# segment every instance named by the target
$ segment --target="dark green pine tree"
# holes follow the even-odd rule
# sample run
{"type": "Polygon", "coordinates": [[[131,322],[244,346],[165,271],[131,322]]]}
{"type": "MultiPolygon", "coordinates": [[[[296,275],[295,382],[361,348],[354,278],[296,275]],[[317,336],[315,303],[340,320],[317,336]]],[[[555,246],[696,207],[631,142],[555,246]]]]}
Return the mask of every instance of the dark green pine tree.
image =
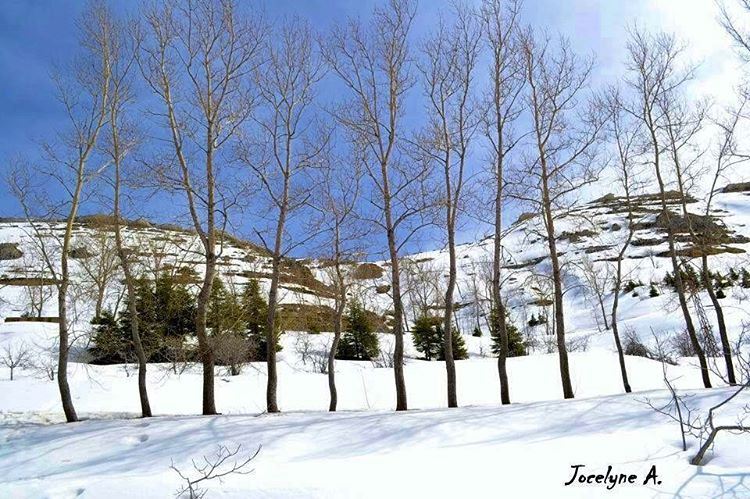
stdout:
{"type": "MultiPolygon", "coordinates": [[[[266,328],[268,312],[268,305],[260,289],[260,286],[257,280],[251,279],[245,287],[241,299],[241,308],[245,320],[247,336],[253,346],[253,360],[262,361],[266,359],[267,349],[266,328]]],[[[278,330],[275,335],[276,345],[276,352],[281,351],[282,348],[278,340],[280,334],[278,330]]]]}
{"type": "Polygon", "coordinates": [[[728,271],[728,276],[729,280],[733,283],[739,280],[739,276],[735,269],[731,266],[728,271]]]}
{"type": "MultiPolygon", "coordinates": [[[[444,345],[444,334],[442,318],[438,317],[422,316],[416,321],[412,330],[412,340],[416,350],[423,354],[425,360],[445,360],[444,345]]],[[[457,330],[452,329],[452,348],[454,360],[460,360],[468,358],[468,353],[463,338],[457,330]]]]}
{"type": "Polygon", "coordinates": [[[130,362],[131,344],[125,336],[116,319],[110,310],[103,310],[99,317],[94,317],[91,322],[93,326],[92,346],[89,349],[93,364],[113,364],[130,362]]]}
{"type": "Polygon", "coordinates": [[[135,358],[131,332],[131,320],[128,305],[130,299],[136,299],[137,305],[140,337],[148,360],[159,362],[165,360],[162,351],[165,339],[169,337],[183,340],[186,336],[194,333],[195,298],[187,287],[187,283],[175,278],[172,274],[165,272],[158,276],[155,283],[146,278],[138,278],[135,284],[135,297],[126,296],[124,305],[117,319],[109,312],[92,322],[94,326],[92,346],[90,351],[96,363],[116,363],[133,362],[135,358]]]}
{"type": "Polygon", "coordinates": [[[437,329],[442,333],[441,318],[423,315],[416,320],[412,329],[412,341],[415,348],[418,352],[422,354],[425,360],[431,360],[438,359],[441,353],[443,340],[441,334],[438,334],[437,329]]]}
{"type": "MultiPolygon", "coordinates": [[[[451,335],[452,341],[452,352],[454,360],[463,360],[468,358],[468,352],[462,335],[454,328],[451,335]]],[[[445,360],[444,346],[442,341],[443,335],[442,320],[436,331],[441,340],[438,360],[445,360]]]]}
{"type": "Polygon", "coordinates": [[[740,284],[742,288],[750,288],[750,273],[746,268],[742,268],[741,273],[741,280],[740,284]]]}
{"type": "Polygon", "coordinates": [[[209,299],[207,319],[207,325],[211,330],[211,334],[217,335],[224,334],[237,334],[244,335],[247,330],[247,320],[244,308],[235,293],[228,291],[222,280],[217,277],[214,281],[211,295],[209,299]]]}
{"type": "Polygon", "coordinates": [[[344,360],[370,360],[379,354],[379,340],[367,312],[358,301],[355,300],[350,303],[345,323],[345,328],[340,341],[337,352],[337,358],[344,360]]]}
{"type": "MultiPolygon", "coordinates": [[[[526,346],[521,334],[517,327],[511,320],[507,312],[505,313],[505,326],[508,337],[508,357],[526,356],[526,346]]],[[[500,338],[498,332],[493,328],[491,335],[492,341],[491,350],[494,355],[499,355],[501,346],[500,338]]],[[[491,313],[491,324],[495,324],[494,318],[495,314],[494,309],[491,313]]]]}

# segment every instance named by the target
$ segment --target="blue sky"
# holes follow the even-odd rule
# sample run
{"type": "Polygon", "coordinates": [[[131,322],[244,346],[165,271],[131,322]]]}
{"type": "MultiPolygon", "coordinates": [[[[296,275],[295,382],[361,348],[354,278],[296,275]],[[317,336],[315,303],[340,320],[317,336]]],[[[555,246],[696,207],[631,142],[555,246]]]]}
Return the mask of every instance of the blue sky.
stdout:
{"type": "MultiPolygon", "coordinates": [[[[36,155],[38,142],[53,135],[56,128],[63,123],[62,111],[55,98],[49,75],[56,64],[65,63],[76,50],[75,19],[85,4],[82,0],[4,0],[0,6],[0,173],[4,174],[8,160],[15,154],[36,155]]],[[[598,1],[594,0],[527,0],[523,12],[524,20],[532,25],[568,36],[578,51],[595,55],[598,62],[595,77],[595,83],[615,82],[621,76],[625,42],[625,27],[635,22],[648,26],[675,31],[683,37],[690,37],[694,58],[704,63],[697,85],[699,89],[721,93],[733,80],[735,72],[727,40],[715,24],[713,3],[709,0],[598,1]]],[[[277,0],[263,3],[269,18],[296,13],[306,18],[318,29],[324,31],[334,22],[350,16],[367,15],[371,10],[375,0],[277,0]]],[[[438,11],[449,6],[445,0],[422,0],[415,21],[414,37],[417,41],[432,25],[438,11]]],[[[12,216],[20,214],[18,204],[8,193],[3,182],[0,192],[0,216],[12,216]]],[[[137,1],[112,2],[117,9],[136,9],[137,1]]],[[[467,240],[477,236],[477,228],[467,228],[462,239],[467,240]]],[[[419,86],[413,89],[413,99],[418,98],[419,86]]]]}

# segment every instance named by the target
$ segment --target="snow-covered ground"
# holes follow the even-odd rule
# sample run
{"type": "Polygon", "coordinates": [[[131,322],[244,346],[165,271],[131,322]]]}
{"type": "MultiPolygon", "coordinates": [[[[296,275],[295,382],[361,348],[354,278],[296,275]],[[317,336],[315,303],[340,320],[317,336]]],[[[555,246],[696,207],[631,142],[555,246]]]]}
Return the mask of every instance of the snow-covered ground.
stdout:
{"type": "MultiPolygon", "coordinates": [[[[658,403],[666,402],[664,391],[625,396],[607,396],[571,401],[550,401],[498,406],[392,412],[286,413],[278,415],[171,416],[142,420],[92,420],[70,425],[19,424],[0,427],[0,496],[24,498],[123,497],[156,498],[172,497],[181,482],[171,465],[194,477],[191,461],[213,453],[218,443],[235,450],[240,445],[240,458],[262,448],[250,465],[254,472],[207,483],[208,497],[238,498],[259,497],[733,497],[750,497],[749,437],[719,437],[716,456],[700,468],[687,464],[695,445],[682,453],[677,427],[646,407],[638,398],[650,396],[658,403]],[[571,466],[582,464],[587,473],[605,473],[610,464],[614,473],[636,474],[636,484],[621,484],[608,491],[604,485],[564,485],[573,475],[571,466]],[[643,484],[654,465],[658,478],[643,484]]],[[[705,408],[727,394],[727,389],[694,391],[693,405],[705,408]]]]}
{"type": "MultiPolygon", "coordinates": [[[[0,497],[27,498],[173,497],[182,482],[171,465],[194,477],[191,460],[213,455],[219,444],[235,450],[240,445],[239,458],[263,448],[249,466],[255,471],[206,483],[207,497],[659,497],[750,497],[750,436],[720,436],[704,467],[689,465],[698,443],[692,439],[687,453],[681,450],[678,426],[645,405],[645,398],[661,405],[667,401],[660,363],[642,358],[626,358],[635,394],[623,395],[615,355],[603,349],[571,354],[572,374],[577,400],[562,401],[556,355],[538,355],[508,359],[513,406],[500,407],[495,360],[478,355],[483,338],[467,338],[471,359],[457,362],[460,409],[445,409],[444,363],[409,359],[405,371],[411,411],[394,414],[393,370],[362,362],[337,362],[340,413],[325,413],[328,397],[326,376],[300,361],[295,344],[300,335],[287,332],[280,357],[279,390],[280,415],[263,414],[265,387],[264,364],[252,364],[240,376],[220,376],[216,381],[217,403],[221,416],[200,418],[200,374],[197,368],[175,376],[164,365],[150,365],[149,388],[155,419],[136,419],[139,408],[133,367],[71,365],[71,387],[78,412],[86,421],[64,425],[55,383],[28,369],[17,371],[15,380],[9,382],[7,368],[0,371],[0,497]],[[636,485],[622,484],[609,491],[602,485],[563,485],[574,475],[571,466],[581,463],[589,473],[605,473],[610,464],[614,473],[638,474],[636,485]],[[653,465],[661,483],[642,483],[653,465]]],[[[731,392],[727,389],[702,390],[698,371],[687,358],[666,372],[697,410],[705,409],[731,392]]],[[[0,346],[23,342],[39,346],[54,336],[54,325],[14,323],[0,325],[0,346]]],[[[730,423],[750,398],[746,396],[720,414],[730,423]]],[[[326,346],[329,334],[309,336],[318,347],[326,346]]]]}

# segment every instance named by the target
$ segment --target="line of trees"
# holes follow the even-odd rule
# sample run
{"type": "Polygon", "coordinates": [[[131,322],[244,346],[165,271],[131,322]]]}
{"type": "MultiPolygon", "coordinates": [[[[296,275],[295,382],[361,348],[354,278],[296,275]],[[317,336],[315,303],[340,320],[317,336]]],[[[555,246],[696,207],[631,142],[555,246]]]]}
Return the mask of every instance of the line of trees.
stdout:
{"type": "MultiPolygon", "coordinates": [[[[59,338],[58,383],[67,421],[77,420],[68,383],[70,258],[74,222],[83,204],[104,198],[114,220],[114,258],[107,268],[120,267],[126,291],[125,309],[117,318],[102,311],[102,286],[96,294],[98,329],[130,347],[139,365],[138,383],[143,417],[151,415],[146,385],[147,362],[154,354],[147,293],[156,293],[161,275],[148,282],[125,240],[124,213],[136,210],[129,193],[144,191],[182,206],[200,245],[198,290],[184,326],[196,335],[203,374],[202,413],[215,415],[214,373],[220,348],[215,338],[222,329],[262,334],[267,372],[267,412],[278,412],[276,360],[279,325],[279,288],[285,260],[303,245],[327,260],[334,312],[334,336],[328,359],[330,410],[336,410],[335,360],[343,348],[361,358],[363,346],[344,334],[352,278],[349,263],[361,257],[372,238],[381,237],[389,267],[390,325],[395,341],[393,361],[397,411],[408,409],[404,364],[405,296],[414,291],[410,267],[402,268],[405,247],[428,227],[446,242],[448,265],[442,299],[440,325],[415,310],[425,356],[445,358],[448,407],[459,405],[454,359],[463,354],[454,334],[458,230],[469,217],[487,222],[494,238],[490,273],[490,324],[503,404],[511,403],[506,359],[523,351],[517,331],[509,326],[503,293],[505,208],[509,201],[526,207],[538,219],[550,262],[550,300],[563,397],[574,398],[566,341],[566,271],[560,248],[559,220],[573,213],[584,189],[610,164],[627,211],[628,230],[615,259],[614,302],[608,312],[601,297],[608,287],[597,286],[604,327],[613,331],[625,392],[630,390],[618,326],[618,297],[627,279],[621,264],[634,236],[637,216],[632,201],[647,180],[656,180],[661,205],[656,223],[666,231],[674,285],[689,337],[707,387],[711,384],[706,356],[696,329],[683,274],[687,261],[676,236],[683,224],[701,259],[701,274],[716,314],[729,381],[734,384],[731,349],[719,299],[711,290],[710,239],[686,204],[711,156],[700,145],[712,115],[706,103],[687,94],[694,68],[682,62],[684,49],[671,35],[630,29],[624,85],[597,91],[592,84],[594,60],[578,55],[567,39],[523,24],[521,0],[451,3],[430,32],[418,41],[412,32],[418,11],[415,0],[383,0],[367,18],[342,21],[323,34],[298,17],[269,20],[251,5],[233,0],[162,1],[151,4],[131,20],[115,14],[103,0],[94,0],[78,23],[81,53],[54,81],[69,124],[57,132],[58,141],[44,145],[38,162],[19,160],[8,179],[30,222],[42,260],[58,291],[59,338]],[[237,326],[218,323],[216,296],[227,291],[217,277],[227,231],[236,225],[249,226],[271,256],[270,286],[263,305],[253,308],[254,327],[244,315],[237,326]],[[64,230],[51,239],[34,220],[64,218],[64,230]],[[323,83],[338,90],[334,99],[322,98],[323,83]],[[672,211],[670,187],[678,191],[678,212],[672,211]]],[[[743,158],[735,137],[746,99],[714,121],[720,131],[712,172],[712,194],[723,172],[743,158]]],[[[725,12],[724,26],[745,51],[747,37],[725,12]]],[[[251,284],[246,299],[257,301],[258,287],[251,284]]],[[[711,195],[703,217],[710,217],[711,195]]]]}

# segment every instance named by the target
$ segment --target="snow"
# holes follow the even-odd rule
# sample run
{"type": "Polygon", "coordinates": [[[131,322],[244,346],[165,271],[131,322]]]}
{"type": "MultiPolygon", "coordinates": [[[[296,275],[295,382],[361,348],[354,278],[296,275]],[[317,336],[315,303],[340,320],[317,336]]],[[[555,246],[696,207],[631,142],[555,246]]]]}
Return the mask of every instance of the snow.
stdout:
{"type": "MultiPolygon", "coordinates": [[[[234,476],[207,485],[210,497],[564,497],[719,497],[726,494],[744,498],[750,494],[746,479],[750,470],[746,451],[750,436],[720,438],[716,455],[702,468],[687,464],[695,445],[682,453],[677,427],[645,406],[639,399],[648,394],[657,404],[665,401],[664,391],[645,394],[610,396],[571,401],[550,401],[499,406],[393,412],[285,413],[280,415],[195,417],[159,417],[148,420],[92,420],[70,425],[26,424],[0,427],[0,477],[0,496],[24,498],[41,497],[171,497],[181,483],[170,465],[189,472],[192,460],[211,453],[219,443],[235,449],[240,444],[243,457],[262,445],[250,475],[234,476]],[[616,473],[638,474],[640,480],[634,485],[620,485],[608,492],[600,485],[562,485],[572,477],[571,465],[584,463],[588,472],[604,473],[610,464],[616,473]],[[662,484],[641,484],[653,464],[662,484]]],[[[694,405],[704,407],[716,402],[728,393],[726,389],[694,391],[694,405]]]]}
{"type": "MultiPolygon", "coordinates": [[[[175,376],[164,365],[149,365],[149,393],[156,418],[138,419],[137,383],[132,367],[71,364],[70,379],[75,404],[84,422],[64,424],[56,384],[29,370],[20,370],[15,381],[8,381],[6,368],[0,370],[0,497],[26,498],[173,497],[181,480],[170,464],[190,474],[191,461],[213,453],[220,444],[248,455],[263,446],[251,465],[254,472],[207,483],[208,497],[498,497],[549,497],[709,497],[732,491],[737,498],[749,495],[750,460],[746,451],[750,436],[721,436],[706,465],[698,468],[688,465],[698,443],[691,439],[687,453],[681,450],[678,426],[645,405],[646,398],[663,405],[669,396],[663,388],[661,363],[631,356],[627,363],[635,393],[623,396],[615,354],[601,349],[569,355],[576,400],[562,401],[556,354],[509,358],[512,406],[500,407],[495,360],[479,356],[480,338],[467,338],[471,359],[457,362],[459,409],[445,409],[444,363],[408,359],[405,369],[410,411],[394,413],[393,369],[377,368],[368,362],[337,362],[340,412],[325,413],[328,397],[326,376],[303,364],[294,348],[297,333],[285,333],[279,361],[279,402],[282,414],[265,415],[265,365],[255,362],[239,376],[227,376],[217,368],[216,395],[220,416],[200,417],[200,371],[196,368],[175,376]],[[612,492],[595,485],[566,485],[575,464],[585,464],[587,472],[604,473],[610,464],[616,473],[637,474],[641,482],[654,464],[662,484],[618,485],[612,492]]],[[[678,366],[667,366],[668,374],[696,410],[704,410],[730,393],[730,389],[702,390],[699,374],[692,361],[684,358],[678,366]]],[[[0,326],[0,346],[54,335],[54,325],[11,323],[0,326]]],[[[750,399],[744,396],[722,414],[729,422],[750,399]]],[[[311,336],[318,348],[328,344],[329,334],[311,336]]]]}

